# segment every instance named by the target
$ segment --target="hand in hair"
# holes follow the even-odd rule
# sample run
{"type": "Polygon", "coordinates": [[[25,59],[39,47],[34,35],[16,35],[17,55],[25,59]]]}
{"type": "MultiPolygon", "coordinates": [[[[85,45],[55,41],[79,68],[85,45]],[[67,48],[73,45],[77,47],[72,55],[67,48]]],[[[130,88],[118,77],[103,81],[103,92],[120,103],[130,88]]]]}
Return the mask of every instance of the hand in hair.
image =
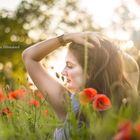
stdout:
{"type": "Polygon", "coordinates": [[[94,47],[100,47],[100,41],[98,41],[102,38],[99,38],[98,34],[95,32],[81,32],[77,33],[72,33],[64,34],[63,39],[65,42],[74,42],[78,44],[80,44],[85,46],[86,44],[86,46],[91,48],[94,47]]]}

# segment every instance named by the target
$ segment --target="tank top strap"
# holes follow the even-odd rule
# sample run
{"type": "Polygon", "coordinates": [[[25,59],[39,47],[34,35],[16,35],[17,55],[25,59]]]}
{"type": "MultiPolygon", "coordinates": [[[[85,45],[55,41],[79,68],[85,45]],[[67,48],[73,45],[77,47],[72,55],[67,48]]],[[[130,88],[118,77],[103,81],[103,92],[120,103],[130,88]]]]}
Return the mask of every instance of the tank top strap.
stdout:
{"type": "Polygon", "coordinates": [[[78,100],[76,99],[75,94],[71,94],[71,102],[73,110],[74,110],[74,111],[76,115],[79,110],[80,104],[78,100]]]}

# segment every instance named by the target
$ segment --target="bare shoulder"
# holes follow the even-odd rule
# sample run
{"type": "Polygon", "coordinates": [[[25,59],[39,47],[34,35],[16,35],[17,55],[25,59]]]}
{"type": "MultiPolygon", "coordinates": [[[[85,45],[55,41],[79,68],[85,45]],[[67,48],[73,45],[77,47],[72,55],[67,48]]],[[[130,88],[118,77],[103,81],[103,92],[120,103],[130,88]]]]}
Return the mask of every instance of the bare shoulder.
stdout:
{"type": "Polygon", "coordinates": [[[125,69],[127,77],[130,81],[132,84],[133,86],[134,84],[137,88],[139,80],[139,74],[140,76],[139,71],[139,67],[135,59],[130,55],[126,53],[123,53],[123,57],[125,69]]]}
{"type": "Polygon", "coordinates": [[[123,53],[124,55],[123,54],[124,59],[124,63],[128,66],[126,67],[129,67],[128,71],[133,72],[137,71],[138,73],[139,71],[139,67],[136,61],[132,56],[127,53],[123,53]]]}

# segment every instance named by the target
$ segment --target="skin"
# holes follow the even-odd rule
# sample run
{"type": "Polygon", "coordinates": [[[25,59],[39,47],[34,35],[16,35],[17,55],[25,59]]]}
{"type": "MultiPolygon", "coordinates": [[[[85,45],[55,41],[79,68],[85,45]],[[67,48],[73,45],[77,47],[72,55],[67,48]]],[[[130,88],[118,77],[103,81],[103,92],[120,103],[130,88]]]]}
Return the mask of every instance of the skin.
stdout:
{"type": "MultiPolygon", "coordinates": [[[[59,118],[63,121],[64,121],[67,113],[64,104],[64,95],[66,92],[66,88],[53,78],[50,76],[49,72],[45,71],[41,65],[40,62],[45,56],[50,54],[51,52],[60,47],[61,47],[61,43],[59,41],[57,37],[53,37],[55,38],[48,39],[41,42],[35,44],[29,47],[23,51],[22,56],[23,61],[27,71],[29,74],[34,83],[38,89],[44,96],[45,97],[47,102],[49,102],[52,107],[59,118]]],[[[63,37],[63,41],[64,39],[65,43],[68,43],[73,41],[79,44],[84,44],[85,42],[85,37],[91,34],[92,33],[83,32],[81,33],[75,33],[65,34],[63,37]]],[[[74,81],[68,84],[68,87],[72,89],[74,84],[75,84],[75,79],[74,81]]],[[[93,45],[88,42],[86,42],[87,45],[91,47],[95,47],[93,45]]],[[[71,74],[69,72],[69,76],[70,75],[72,76],[72,72],[71,74]]],[[[80,81],[78,79],[78,77],[76,81],[80,81]]]]}
{"type": "MultiPolygon", "coordinates": [[[[53,37],[55,38],[48,39],[41,42],[35,44],[29,47],[23,51],[22,56],[25,67],[31,78],[38,89],[44,96],[46,99],[50,104],[60,119],[64,121],[67,113],[64,104],[64,95],[66,92],[66,88],[53,78],[52,78],[46,70],[44,70],[40,63],[40,62],[44,57],[60,47],[62,45],[59,41],[57,37],[53,37]]],[[[62,73],[66,76],[67,79],[71,80],[71,81],[67,83],[66,87],[73,92],[78,91],[80,87],[81,89],[82,84],[81,82],[83,78],[82,77],[83,73],[81,68],[76,59],[71,53],[68,53],[66,60],[66,64],[69,60],[72,64],[76,64],[72,68],[72,69],[68,66],[69,62],[66,66],[62,73]]],[[[82,32],[80,33],[70,33],[63,35],[63,39],[65,43],[74,42],[78,44],[85,44],[89,47],[100,47],[100,43],[98,41],[98,37],[95,33],[89,32],[82,32]],[[95,46],[86,40],[87,36],[88,37],[95,42],[96,42],[97,45],[95,46]]]]}
{"type": "Polygon", "coordinates": [[[63,71],[62,70],[62,75],[66,77],[67,80],[66,85],[65,85],[68,90],[73,93],[74,92],[79,92],[81,88],[83,85],[83,77],[84,73],[83,75],[83,70],[81,66],[78,62],[76,58],[70,50],[69,50],[66,57],[66,65],[63,71]]]}

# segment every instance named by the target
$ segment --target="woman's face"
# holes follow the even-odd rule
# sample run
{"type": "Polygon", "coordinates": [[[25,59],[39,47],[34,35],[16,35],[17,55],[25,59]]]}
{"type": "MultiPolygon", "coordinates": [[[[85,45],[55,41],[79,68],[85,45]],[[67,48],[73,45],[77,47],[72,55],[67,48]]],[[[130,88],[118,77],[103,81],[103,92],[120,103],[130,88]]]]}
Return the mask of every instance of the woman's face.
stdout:
{"type": "Polygon", "coordinates": [[[66,88],[72,92],[79,92],[81,87],[83,86],[84,77],[83,70],[81,66],[78,62],[77,59],[71,51],[69,50],[66,57],[66,65],[62,72],[62,75],[66,77],[66,88]]]}

